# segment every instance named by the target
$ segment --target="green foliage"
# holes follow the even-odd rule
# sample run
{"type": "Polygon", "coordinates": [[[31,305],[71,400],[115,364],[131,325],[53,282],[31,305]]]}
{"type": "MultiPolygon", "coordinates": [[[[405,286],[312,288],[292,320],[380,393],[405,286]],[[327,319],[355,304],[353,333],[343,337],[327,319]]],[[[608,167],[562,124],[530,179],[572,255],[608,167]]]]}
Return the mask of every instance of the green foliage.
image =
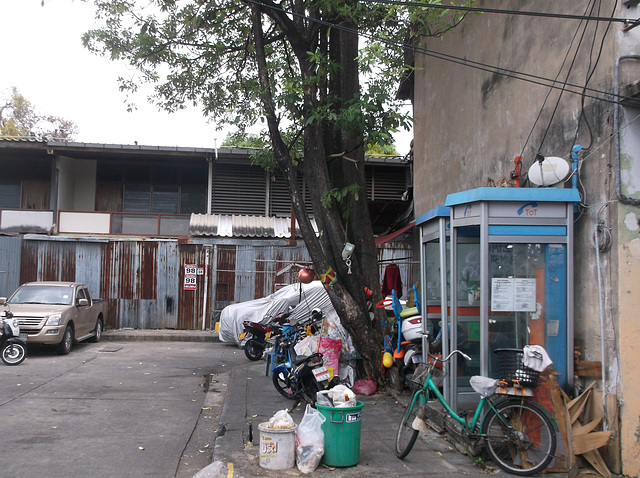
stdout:
{"type": "Polygon", "coordinates": [[[345,221],[348,220],[351,210],[348,206],[347,201],[348,196],[351,195],[354,201],[359,201],[362,191],[359,185],[355,184],[352,184],[340,189],[334,188],[325,192],[321,198],[322,204],[325,208],[329,208],[336,204],[341,212],[342,217],[345,221]]]}
{"type": "Polygon", "coordinates": [[[10,97],[1,101],[0,112],[0,136],[5,137],[42,140],[51,139],[71,141],[77,132],[77,127],[73,121],[51,115],[42,115],[37,113],[33,105],[20,93],[16,87],[12,87],[10,97]]]}
{"type": "Polygon", "coordinates": [[[238,132],[233,133],[229,133],[223,142],[221,147],[238,148],[250,148],[261,149],[267,146],[267,142],[264,137],[256,134],[238,132]]]}
{"type": "Polygon", "coordinates": [[[394,144],[383,144],[376,143],[367,145],[365,156],[400,156],[396,149],[394,144]]]}
{"type": "MultiPolygon", "coordinates": [[[[388,143],[393,132],[410,127],[410,117],[397,111],[401,102],[395,99],[398,81],[411,66],[405,63],[403,46],[416,41],[420,35],[439,35],[460,19],[458,13],[407,5],[389,5],[372,2],[325,0],[274,3],[257,0],[261,7],[267,63],[273,102],[279,121],[300,131],[314,121],[325,121],[346,134],[363,135],[366,143],[388,143]],[[341,66],[328,58],[327,40],[334,23],[353,21],[361,36],[359,61],[362,77],[361,94],[351,99],[346,109],[326,92],[327,81],[339,72],[341,66]],[[301,47],[306,50],[314,74],[303,77],[295,58],[301,47]],[[282,32],[302,24],[307,36],[298,42],[289,42],[282,32]],[[314,104],[303,104],[304,93],[316,89],[314,104]],[[288,16],[291,25],[276,16],[280,8],[293,13],[288,16]]],[[[102,26],[85,34],[82,39],[87,49],[115,60],[124,60],[136,68],[135,79],[120,79],[120,88],[127,93],[136,92],[140,83],[152,83],[155,89],[153,99],[163,110],[174,111],[190,104],[200,105],[206,115],[216,118],[217,124],[234,124],[243,130],[260,121],[269,114],[259,102],[264,92],[260,86],[251,29],[251,8],[254,2],[231,0],[191,0],[187,1],[155,0],[140,2],[133,0],[94,0],[102,26]]]]}

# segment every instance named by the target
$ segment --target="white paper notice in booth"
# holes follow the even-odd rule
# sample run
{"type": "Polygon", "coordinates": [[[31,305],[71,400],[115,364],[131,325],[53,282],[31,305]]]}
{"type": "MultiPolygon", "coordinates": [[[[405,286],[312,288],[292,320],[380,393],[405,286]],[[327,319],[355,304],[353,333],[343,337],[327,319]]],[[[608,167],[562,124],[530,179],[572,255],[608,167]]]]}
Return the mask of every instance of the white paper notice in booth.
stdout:
{"type": "Polygon", "coordinates": [[[536,278],[518,278],[514,279],[515,283],[515,300],[514,298],[515,311],[522,312],[536,312],[536,278]]]}
{"type": "Polygon", "coordinates": [[[514,284],[513,279],[507,278],[492,278],[491,301],[491,310],[496,312],[505,311],[514,311],[514,284]]]}
{"type": "Polygon", "coordinates": [[[492,278],[491,299],[491,310],[495,312],[507,312],[511,311],[524,312],[535,312],[536,308],[536,278],[529,279],[499,278],[492,278]]]}

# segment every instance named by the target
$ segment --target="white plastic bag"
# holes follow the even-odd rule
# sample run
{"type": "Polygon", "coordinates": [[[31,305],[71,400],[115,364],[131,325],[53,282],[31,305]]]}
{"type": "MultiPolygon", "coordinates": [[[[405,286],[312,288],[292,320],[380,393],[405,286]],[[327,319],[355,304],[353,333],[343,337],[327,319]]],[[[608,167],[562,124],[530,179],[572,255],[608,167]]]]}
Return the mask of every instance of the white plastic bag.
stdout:
{"type": "Polygon", "coordinates": [[[355,393],[349,388],[344,385],[338,385],[329,390],[329,396],[334,404],[333,406],[337,408],[340,407],[353,407],[357,406],[357,402],[355,393]]]}
{"type": "Polygon", "coordinates": [[[322,429],[322,424],[326,419],[319,411],[308,404],[306,408],[305,413],[298,427],[296,435],[296,465],[300,472],[307,474],[312,472],[317,468],[324,453],[324,433],[322,429]]]}
{"type": "Polygon", "coordinates": [[[271,418],[268,423],[268,427],[274,429],[287,429],[292,428],[294,422],[292,418],[289,414],[287,410],[280,410],[274,414],[271,418]]]}

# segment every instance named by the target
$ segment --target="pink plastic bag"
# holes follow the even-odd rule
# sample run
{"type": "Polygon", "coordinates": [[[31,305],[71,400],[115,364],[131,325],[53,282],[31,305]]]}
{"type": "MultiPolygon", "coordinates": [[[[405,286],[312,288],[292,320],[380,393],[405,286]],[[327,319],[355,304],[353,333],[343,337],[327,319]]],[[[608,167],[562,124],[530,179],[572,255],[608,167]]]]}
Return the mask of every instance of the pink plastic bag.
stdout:
{"type": "Polygon", "coordinates": [[[333,376],[338,376],[339,372],[339,360],[342,343],[340,339],[332,339],[328,337],[320,337],[318,344],[318,352],[323,354],[325,365],[333,368],[333,376]]]}
{"type": "Polygon", "coordinates": [[[366,379],[357,380],[352,388],[353,392],[360,395],[374,395],[377,391],[377,384],[370,376],[366,379]]]}

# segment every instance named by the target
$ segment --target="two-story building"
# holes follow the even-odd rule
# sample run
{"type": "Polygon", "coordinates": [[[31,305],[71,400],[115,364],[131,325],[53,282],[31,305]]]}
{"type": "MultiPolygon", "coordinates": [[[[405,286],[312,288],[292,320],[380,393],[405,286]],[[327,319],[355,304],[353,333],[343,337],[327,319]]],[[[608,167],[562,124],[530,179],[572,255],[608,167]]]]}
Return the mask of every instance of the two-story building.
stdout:
{"type": "MultiPolygon", "coordinates": [[[[86,282],[94,295],[109,300],[108,325],[113,327],[201,329],[209,327],[222,308],[231,303],[263,297],[295,279],[295,274],[277,274],[280,269],[293,262],[309,263],[310,259],[299,231],[291,230],[291,204],[284,181],[251,164],[251,150],[233,148],[198,148],[24,141],[5,139],[0,140],[0,234],[0,295],[8,295],[21,283],[33,280],[66,280],[86,282]]],[[[411,218],[411,193],[410,164],[401,157],[367,158],[366,168],[369,202],[375,233],[390,240],[389,229],[400,218],[411,218]]],[[[411,243],[394,239],[380,244],[380,269],[397,258],[406,281],[412,279],[411,243]]]]}

